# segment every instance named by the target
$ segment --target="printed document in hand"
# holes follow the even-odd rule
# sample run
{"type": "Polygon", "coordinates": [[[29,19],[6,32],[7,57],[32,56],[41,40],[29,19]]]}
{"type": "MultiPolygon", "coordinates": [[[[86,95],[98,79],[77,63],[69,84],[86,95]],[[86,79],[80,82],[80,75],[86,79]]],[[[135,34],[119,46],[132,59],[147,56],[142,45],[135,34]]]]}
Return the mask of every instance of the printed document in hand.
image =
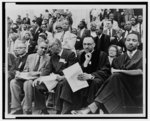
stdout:
{"type": "Polygon", "coordinates": [[[57,80],[56,82],[56,79],[57,75],[53,73],[48,76],[42,76],[41,75],[40,80],[44,81],[43,82],[46,86],[49,91],[50,91],[55,88],[58,82],[57,80]]]}
{"type": "Polygon", "coordinates": [[[86,80],[85,81],[81,81],[77,79],[78,75],[83,73],[83,72],[79,64],[80,63],[75,63],[75,64],[63,70],[63,72],[71,88],[73,92],[75,92],[81,89],[89,86],[86,80]]]}

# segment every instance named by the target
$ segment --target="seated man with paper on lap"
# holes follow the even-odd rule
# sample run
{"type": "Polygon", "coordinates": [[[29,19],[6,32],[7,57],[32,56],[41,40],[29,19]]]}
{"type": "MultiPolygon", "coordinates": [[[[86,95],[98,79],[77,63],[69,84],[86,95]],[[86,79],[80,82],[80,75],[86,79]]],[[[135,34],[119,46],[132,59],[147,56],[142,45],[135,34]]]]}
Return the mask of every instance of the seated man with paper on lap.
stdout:
{"type": "Polygon", "coordinates": [[[64,91],[62,91],[66,88],[65,85],[67,85],[69,86],[67,81],[66,80],[62,71],[63,70],[68,67],[74,64],[76,61],[75,53],[68,49],[63,49],[62,46],[61,42],[57,39],[51,44],[50,49],[50,50],[52,54],[50,61],[49,68],[50,71],[49,76],[44,76],[39,78],[34,81],[35,98],[35,105],[36,109],[41,110],[41,113],[44,113],[43,110],[46,110],[45,97],[45,96],[39,89],[39,88],[43,88],[48,89],[49,92],[52,89],[56,90],[55,91],[55,100],[57,113],[60,112],[62,105],[63,102],[60,101],[60,97],[65,94],[66,95],[64,91]]]}
{"type": "Polygon", "coordinates": [[[78,55],[79,60],[79,64],[77,63],[63,70],[65,76],[67,80],[68,81],[64,81],[63,85],[59,87],[60,92],[58,96],[58,99],[56,103],[56,108],[59,109],[60,112],[59,113],[63,114],[67,114],[71,113],[71,110],[75,109],[79,109],[82,107],[87,105],[94,100],[95,94],[102,84],[108,77],[110,74],[110,67],[107,55],[104,52],[98,53],[94,50],[95,45],[94,40],[90,37],[88,37],[84,39],[83,44],[84,51],[82,51],[82,53],[78,55]]]}
{"type": "Polygon", "coordinates": [[[44,42],[40,42],[42,43],[38,43],[38,48],[37,53],[29,55],[26,62],[23,72],[19,73],[19,71],[16,75],[16,78],[12,80],[11,81],[10,86],[12,98],[11,96],[11,105],[12,111],[11,109],[11,114],[22,114],[20,113],[31,114],[32,112],[32,103],[33,97],[32,99],[33,94],[32,89],[33,88],[32,86],[33,80],[39,77],[39,76],[48,75],[50,70],[48,64],[49,66],[50,58],[50,57],[46,55],[45,54],[45,53],[47,49],[47,44],[44,42]],[[20,97],[20,96],[22,93],[22,91],[24,91],[24,95],[23,102],[20,97]]]}

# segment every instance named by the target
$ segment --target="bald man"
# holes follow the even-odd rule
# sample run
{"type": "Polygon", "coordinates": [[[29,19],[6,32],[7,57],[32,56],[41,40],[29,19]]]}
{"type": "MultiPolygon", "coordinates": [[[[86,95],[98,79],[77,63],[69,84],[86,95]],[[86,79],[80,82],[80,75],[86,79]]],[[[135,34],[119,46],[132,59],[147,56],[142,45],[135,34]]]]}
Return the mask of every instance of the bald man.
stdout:
{"type": "MultiPolygon", "coordinates": [[[[10,84],[11,96],[11,114],[31,114],[32,112],[32,84],[33,80],[26,80],[18,78],[18,74],[21,72],[17,72],[15,79],[11,80],[10,84]],[[23,91],[24,92],[24,96],[22,101],[21,95],[23,91]]],[[[48,67],[50,61],[50,57],[45,54],[47,49],[47,44],[45,42],[41,42],[40,44],[39,42],[37,53],[29,55],[26,61],[25,68],[24,66],[23,72],[30,72],[30,75],[33,76],[39,76],[48,75],[50,69],[48,67]]]]}
{"type": "Polygon", "coordinates": [[[110,67],[108,59],[107,54],[103,52],[98,52],[94,50],[95,44],[93,39],[91,38],[93,37],[86,37],[83,42],[83,45],[84,51],[81,52],[78,56],[78,60],[81,67],[84,73],[77,76],[80,81],[88,80],[86,81],[89,83],[89,87],[85,88],[74,93],[72,91],[68,83],[66,82],[63,83],[63,87],[60,87],[60,92],[62,92],[60,96],[59,95],[58,100],[60,103],[56,105],[56,107],[61,114],[70,114],[72,109],[78,109],[82,107],[83,106],[85,106],[90,103],[94,100],[95,94],[102,84],[108,77],[110,74],[110,67]]]}

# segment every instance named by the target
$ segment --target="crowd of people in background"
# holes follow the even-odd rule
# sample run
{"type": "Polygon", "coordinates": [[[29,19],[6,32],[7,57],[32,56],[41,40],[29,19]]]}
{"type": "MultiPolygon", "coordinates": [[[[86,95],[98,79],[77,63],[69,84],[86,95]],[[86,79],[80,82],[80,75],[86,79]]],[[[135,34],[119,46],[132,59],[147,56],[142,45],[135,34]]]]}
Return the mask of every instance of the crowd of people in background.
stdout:
{"type": "MultiPolygon", "coordinates": [[[[33,20],[30,19],[30,15],[27,12],[25,17],[18,15],[15,22],[9,17],[7,17],[7,35],[6,42],[7,40],[8,58],[8,107],[10,114],[21,114],[23,113],[28,114],[32,114],[32,102],[35,98],[35,106],[42,110],[40,113],[49,114],[46,110],[46,102],[43,94],[38,94],[41,92],[38,86],[32,87],[32,80],[25,81],[21,81],[21,83],[18,83],[16,77],[17,73],[24,71],[36,71],[41,72],[35,74],[46,75],[53,73],[59,74],[58,80],[64,80],[56,88],[55,93],[56,103],[55,103],[58,114],[70,114],[73,109],[77,110],[90,104],[94,101],[96,93],[97,92],[101,94],[98,90],[104,88],[104,90],[109,91],[102,86],[103,82],[108,79],[109,80],[114,79],[113,77],[109,78],[111,74],[111,67],[116,67],[117,63],[115,66],[113,61],[115,58],[122,57],[129,49],[125,43],[129,38],[132,34],[137,35],[137,38],[130,38],[137,40],[138,46],[136,45],[135,49],[143,50],[143,16],[142,9],[98,9],[92,8],[89,14],[90,19],[90,23],[85,22],[87,21],[83,17],[76,28],[72,26],[74,21],[72,18],[72,12],[68,9],[53,9],[51,13],[47,8],[44,13],[38,16],[34,16],[33,20]],[[82,90],[77,94],[73,94],[68,86],[69,86],[65,80],[62,71],[64,69],[75,63],[75,62],[79,62],[82,68],[85,75],[80,75],[79,78],[81,80],[85,79],[86,80],[96,79],[96,81],[92,83],[91,81],[88,82],[90,86],[87,90],[82,90]],[[32,68],[32,66],[35,54],[38,54],[43,57],[43,65],[39,67],[32,68]],[[58,55],[65,57],[65,66],[59,68],[55,62],[59,62],[54,55],[58,55]],[[19,111],[22,109],[21,105],[23,105],[23,112],[19,111]],[[20,94],[24,92],[24,97],[20,94]],[[90,52],[92,54],[85,54],[90,52]],[[35,90],[31,91],[33,87],[35,90]],[[83,50],[85,53],[83,54],[83,50]],[[33,95],[35,96],[33,99],[33,95]]],[[[131,69],[142,69],[136,67],[133,63],[133,65],[126,62],[126,65],[121,66],[127,66],[126,70],[131,69]]],[[[101,105],[99,107],[105,107],[104,113],[106,109],[110,109],[105,112],[110,113],[114,112],[109,108],[101,105]]],[[[73,114],[86,113],[82,111],[73,111],[73,114]]],[[[119,65],[118,69],[126,69],[119,65]]],[[[37,79],[33,84],[37,85],[37,79]]],[[[134,102],[130,102],[132,103],[135,107],[134,102]]]]}

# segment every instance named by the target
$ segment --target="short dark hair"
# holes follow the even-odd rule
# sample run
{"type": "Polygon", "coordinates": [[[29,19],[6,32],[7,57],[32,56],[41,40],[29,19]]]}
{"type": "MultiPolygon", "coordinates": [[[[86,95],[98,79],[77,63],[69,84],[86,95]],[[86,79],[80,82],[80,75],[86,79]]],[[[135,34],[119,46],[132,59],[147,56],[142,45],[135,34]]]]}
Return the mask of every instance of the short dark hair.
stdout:
{"type": "Polygon", "coordinates": [[[134,31],[130,33],[126,36],[130,36],[129,35],[133,34],[137,36],[139,42],[141,42],[140,35],[138,32],[134,31]]]}

